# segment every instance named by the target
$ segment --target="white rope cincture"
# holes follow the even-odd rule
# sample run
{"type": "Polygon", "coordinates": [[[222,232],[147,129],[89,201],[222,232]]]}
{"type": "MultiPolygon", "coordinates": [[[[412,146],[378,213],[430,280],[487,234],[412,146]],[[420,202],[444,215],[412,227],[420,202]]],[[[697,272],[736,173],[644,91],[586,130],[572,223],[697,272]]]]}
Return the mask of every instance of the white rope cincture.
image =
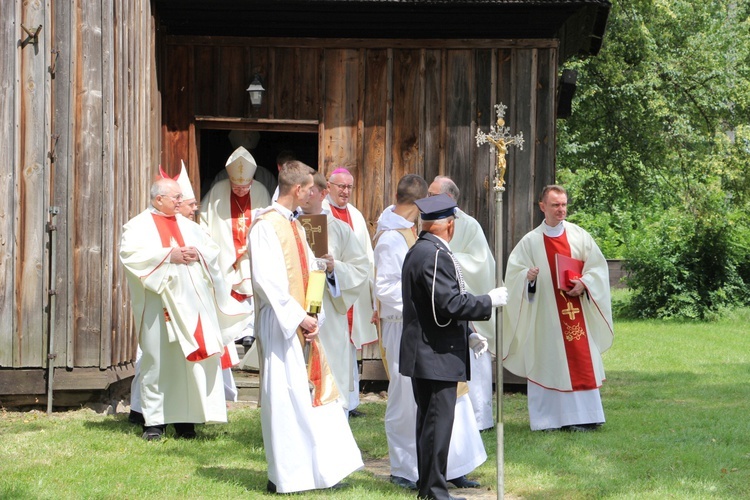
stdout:
{"type": "MultiPolygon", "coordinates": [[[[441,248],[437,246],[437,250],[435,254],[435,258],[433,274],[432,293],[432,304],[433,318],[436,325],[441,328],[449,325],[453,321],[450,318],[447,323],[443,324],[439,323],[436,316],[435,299],[435,286],[438,256],[441,248]]],[[[461,295],[466,294],[466,287],[461,268],[453,254],[449,251],[449,255],[453,263],[456,274],[456,278],[459,284],[460,291],[461,295]]]]}

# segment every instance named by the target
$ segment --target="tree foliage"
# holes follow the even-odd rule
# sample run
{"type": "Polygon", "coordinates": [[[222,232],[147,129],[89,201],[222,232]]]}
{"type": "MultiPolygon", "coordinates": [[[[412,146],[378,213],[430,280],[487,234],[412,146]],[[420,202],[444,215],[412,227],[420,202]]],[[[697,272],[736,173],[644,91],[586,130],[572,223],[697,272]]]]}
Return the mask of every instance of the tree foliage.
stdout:
{"type": "Polygon", "coordinates": [[[750,204],[750,0],[614,0],[603,50],[594,58],[569,62],[566,67],[578,70],[578,85],[571,118],[559,122],[558,149],[558,178],[570,188],[574,220],[591,229],[609,256],[632,258],[635,295],[640,301],[648,294],[655,295],[652,306],[641,308],[651,316],[676,315],[705,318],[709,312],[746,297],[742,268],[746,267],[734,245],[747,239],[744,227],[732,226],[729,222],[743,218],[750,204]],[[697,273],[711,259],[725,259],[710,268],[716,280],[707,282],[697,273]],[[684,307],[657,305],[657,298],[684,303],[684,307]],[[673,282],[662,286],[652,281],[661,278],[673,282]],[[649,255],[662,262],[646,265],[649,255]],[[682,282],[675,277],[683,273],[691,276],[682,282]],[[733,241],[720,242],[729,233],[733,241]],[[712,245],[723,244],[722,250],[712,245]]]}

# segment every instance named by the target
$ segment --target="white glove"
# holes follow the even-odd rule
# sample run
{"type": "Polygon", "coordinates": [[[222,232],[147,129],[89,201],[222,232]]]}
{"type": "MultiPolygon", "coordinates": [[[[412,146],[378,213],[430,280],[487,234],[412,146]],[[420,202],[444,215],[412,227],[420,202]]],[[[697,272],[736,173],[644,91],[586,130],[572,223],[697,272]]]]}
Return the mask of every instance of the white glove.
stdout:
{"type": "Polygon", "coordinates": [[[501,306],[507,304],[507,296],[508,298],[507,288],[503,287],[499,287],[491,290],[487,293],[490,297],[492,302],[492,306],[495,307],[501,306]]]}
{"type": "Polygon", "coordinates": [[[469,335],[468,340],[469,346],[472,350],[474,354],[475,358],[478,358],[484,353],[488,350],[489,346],[488,340],[484,337],[476,332],[474,332],[469,335]]]}

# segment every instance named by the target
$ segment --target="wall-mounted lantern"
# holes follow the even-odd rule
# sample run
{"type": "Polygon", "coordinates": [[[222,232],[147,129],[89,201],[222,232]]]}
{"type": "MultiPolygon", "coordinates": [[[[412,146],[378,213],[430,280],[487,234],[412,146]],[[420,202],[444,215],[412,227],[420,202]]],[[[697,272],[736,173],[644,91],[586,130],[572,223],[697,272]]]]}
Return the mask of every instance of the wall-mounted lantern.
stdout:
{"type": "Polygon", "coordinates": [[[262,106],[263,95],[265,90],[261,83],[259,74],[255,74],[254,78],[246,90],[249,92],[251,103],[254,109],[258,109],[262,106]]]}

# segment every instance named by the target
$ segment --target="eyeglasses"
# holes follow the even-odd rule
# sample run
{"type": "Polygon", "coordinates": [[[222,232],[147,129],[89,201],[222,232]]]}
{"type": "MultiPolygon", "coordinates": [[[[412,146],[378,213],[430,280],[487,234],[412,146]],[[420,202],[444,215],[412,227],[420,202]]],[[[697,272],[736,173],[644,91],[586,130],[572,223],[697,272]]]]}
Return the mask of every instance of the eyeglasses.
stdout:
{"type": "Polygon", "coordinates": [[[349,190],[349,191],[353,190],[354,186],[353,184],[342,184],[334,183],[329,181],[329,184],[336,186],[340,189],[343,190],[349,190]]]}
{"type": "Polygon", "coordinates": [[[182,194],[174,195],[164,194],[166,195],[161,195],[164,196],[169,197],[174,200],[178,202],[182,201],[183,200],[183,196],[182,194]]]}

